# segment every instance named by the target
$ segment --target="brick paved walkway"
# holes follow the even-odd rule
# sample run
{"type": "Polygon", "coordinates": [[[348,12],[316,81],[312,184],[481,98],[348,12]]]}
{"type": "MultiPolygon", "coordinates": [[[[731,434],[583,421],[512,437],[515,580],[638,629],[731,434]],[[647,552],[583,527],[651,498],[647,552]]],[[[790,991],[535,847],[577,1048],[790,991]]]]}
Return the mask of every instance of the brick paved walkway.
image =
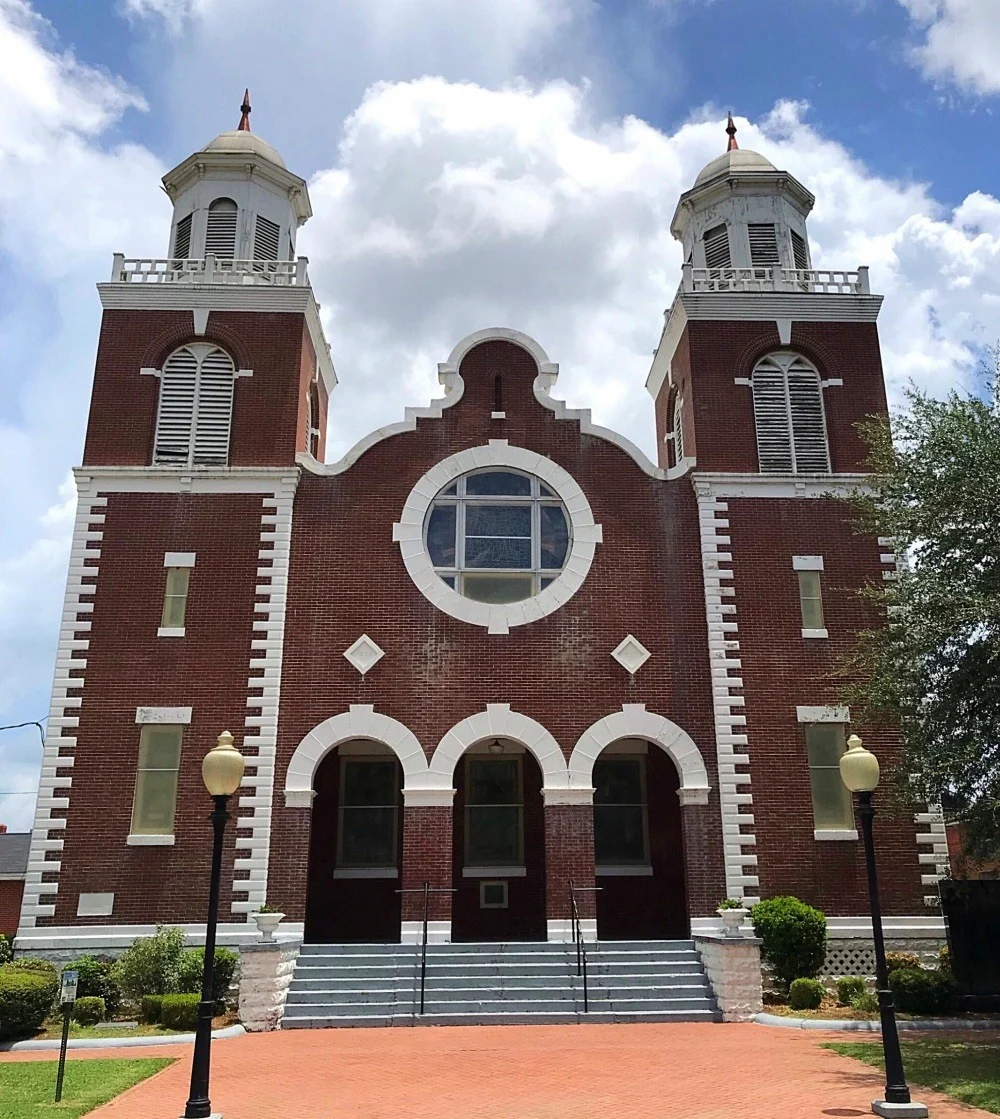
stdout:
{"type": "MultiPolygon", "coordinates": [[[[414,1029],[290,1031],[219,1041],[213,1045],[212,1102],[229,1119],[596,1119],[820,1119],[827,1116],[864,1116],[883,1085],[878,1074],[856,1062],[819,1047],[826,1035],[751,1025],[653,1024],[543,1027],[447,1027],[414,1029]]],[[[94,1112],[87,1119],[178,1119],[187,1095],[191,1047],[171,1047],[86,1051],[86,1056],[179,1055],[179,1062],[94,1112]]],[[[986,1113],[922,1090],[918,1097],[930,1106],[932,1119],[989,1119],[986,1113]]],[[[52,1059],[50,1054],[10,1055],[3,1059],[52,1059]]]]}

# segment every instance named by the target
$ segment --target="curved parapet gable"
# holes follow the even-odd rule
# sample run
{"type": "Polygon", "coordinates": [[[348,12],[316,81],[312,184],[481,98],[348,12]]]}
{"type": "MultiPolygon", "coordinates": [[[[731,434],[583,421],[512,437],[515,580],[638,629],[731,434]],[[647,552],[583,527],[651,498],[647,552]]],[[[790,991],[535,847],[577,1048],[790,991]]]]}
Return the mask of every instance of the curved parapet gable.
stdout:
{"type": "Polygon", "coordinates": [[[361,439],[336,463],[319,463],[311,454],[300,452],[296,457],[297,463],[315,475],[335,475],[345,472],[370,449],[383,440],[415,430],[419,419],[441,419],[445,409],[452,407],[462,399],[465,386],[460,371],[461,363],[470,351],[481,344],[492,341],[504,341],[520,347],[533,359],[538,369],[533,390],[536,401],[559,419],[579,422],[581,433],[595,436],[613,444],[625,452],[648,476],[659,479],[671,479],[681,476],[695,464],[686,458],[679,466],[664,469],[657,466],[635,444],[620,433],[593,423],[590,409],[572,409],[550,395],[559,374],[559,363],[552,362],[541,345],[527,334],[510,328],[493,327],[471,333],[455,345],[446,361],[438,364],[438,379],[445,389],[444,395],[422,408],[406,407],[403,421],[376,429],[361,439]]]}

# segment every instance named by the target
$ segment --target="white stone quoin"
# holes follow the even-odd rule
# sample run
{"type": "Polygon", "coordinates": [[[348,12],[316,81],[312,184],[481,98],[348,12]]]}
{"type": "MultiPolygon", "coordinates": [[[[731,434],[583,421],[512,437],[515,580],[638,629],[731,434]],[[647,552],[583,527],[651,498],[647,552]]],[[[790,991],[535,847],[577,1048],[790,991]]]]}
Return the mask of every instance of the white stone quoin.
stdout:
{"type": "Polygon", "coordinates": [[[277,1031],[283,1018],[286,997],[302,942],[298,940],[259,943],[240,947],[240,973],[238,1009],[240,1021],[249,1032],[277,1031]]]}
{"type": "Polygon", "coordinates": [[[751,1021],[762,1009],[762,991],[760,949],[761,940],[750,937],[734,938],[715,933],[695,934],[694,941],[725,1022],[751,1021]]]}

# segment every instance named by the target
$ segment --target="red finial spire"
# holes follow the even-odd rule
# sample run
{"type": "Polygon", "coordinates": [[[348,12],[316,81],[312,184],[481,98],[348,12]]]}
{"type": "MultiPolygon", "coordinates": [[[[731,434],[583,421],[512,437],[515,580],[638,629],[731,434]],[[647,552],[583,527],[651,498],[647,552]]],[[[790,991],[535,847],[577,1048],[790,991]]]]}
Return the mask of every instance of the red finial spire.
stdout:
{"type": "Polygon", "coordinates": [[[251,131],[250,127],[249,118],[251,111],[251,106],[249,100],[249,90],[246,88],[241,108],[242,115],[238,127],[238,131],[251,131]]]}
{"type": "Polygon", "coordinates": [[[729,137],[727,151],[738,150],[738,144],[736,138],[736,134],[737,130],[730,111],[728,115],[728,122],[725,130],[729,137]]]}

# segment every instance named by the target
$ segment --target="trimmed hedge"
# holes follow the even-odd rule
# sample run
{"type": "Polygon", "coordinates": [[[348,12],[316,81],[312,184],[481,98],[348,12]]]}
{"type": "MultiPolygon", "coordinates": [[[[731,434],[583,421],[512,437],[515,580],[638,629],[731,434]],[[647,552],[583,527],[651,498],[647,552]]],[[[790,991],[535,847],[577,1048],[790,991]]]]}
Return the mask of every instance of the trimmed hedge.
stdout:
{"type": "Polygon", "coordinates": [[[789,990],[789,1005],[792,1010],[819,1009],[825,993],[825,986],[820,980],[808,978],[797,978],[791,982],[789,990]]]}
{"type": "Polygon", "coordinates": [[[5,964],[0,971],[7,973],[30,974],[39,976],[45,981],[49,996],[50,1007],[55,1000],[59,992],[60,986],[59,974],[54,964],[47,960],[29,957],[22,957],[5,964]]]}
{"type": "Polygon", "coordinates": [[[8,964],[0,968],[0,1039],[8,1039],[35,1032],[40,1028],[51,1010],[54,996],[53,983],[47,975],[30,969],[16,969],[8,964]]]}
{"type": "Polygon", "coordinates": [[[83,1026],[93,1025],[105,1019],[106,1015],[106,1007],[104,998],[89,996],[85,996],[77,999],[74,1005],[72,1016],[74,1021],[83,1026]]]}
{"type": "Polygon", "coordinates": [[[161,1022],[162,1004],[164,996],[158,994],[156,995],[145,995],[141,997],[140,1004],[140,1017],[142,1022],[148,1024],[153,1024],[161,1022]]]}
{"type": "Polygon", "coordinates": [[[891,951],[886,954],[887,970],[888,974],[898,970],[921,970],[921,963],[919,957],[914,953],[891,951]]]}
{"type": "MultiPolygon", "coordinates": [[[[224,1009],[227,996],[239,958],[238,953],[223,947],[216,947],[214,961],[212,994],[216,1003],[224,1009]]],[[[182,956],[178,970],[178,990],[183,993],[196,993],[200,995],[205,956],[205,949],[200,947],[187,950],[182,956]]]]}
{"type": "Polygon", "coordinates": [[[184,1030],[194,1030],[197,1024],[197,1018],[200,994],[170,994],[162,997],[161,1022],[163,1026],[173,1029],[184,1030]]]}
{"type": "Polygon", "coordinates": [[[826,919],[822,912],[793,897],[780,896],[759,902],[751,909],[751,920],[755,935],[763,941],[762,956],[783,992],[787,992],[792,982],[799,978],[813,978],[818,974],[825,960],[827,935],[826,919]]]}
{"type": "Polygon", "coordinates": [[[836,985],[839,1006],[845,1007],[853,1005],[853,999],[865,992],[867,988],[867,984],[863,978],[856,976],[846,976],[838,979],[836,985]]]}
{"type": "Polygon", "coordinates": [[[114,1017],[120,1008],[121,992],[113,973],[114,959],[109,956],[97,956],[89,954],[81,957],[68,966],[79,972],[78,991],[78,999],[93,997],[104,999],[107,1017],[114,1017]]]}
{"type": "Polygon", "coordinates": [[[895,1003],[900,1012],[919,1015],[942,1013],[952,1009],[955,999],[955,984],[947,974],[937,970],[915,969],[906,968],[893,971],[889,976],[889,986],[893,993],[895,1003]]]}
{"type": "Polygon", "coordinates": [[[0,933],[0,966],[9,962],[12,958],[13,952],[10,938],[5,934],[0,933]]]}

